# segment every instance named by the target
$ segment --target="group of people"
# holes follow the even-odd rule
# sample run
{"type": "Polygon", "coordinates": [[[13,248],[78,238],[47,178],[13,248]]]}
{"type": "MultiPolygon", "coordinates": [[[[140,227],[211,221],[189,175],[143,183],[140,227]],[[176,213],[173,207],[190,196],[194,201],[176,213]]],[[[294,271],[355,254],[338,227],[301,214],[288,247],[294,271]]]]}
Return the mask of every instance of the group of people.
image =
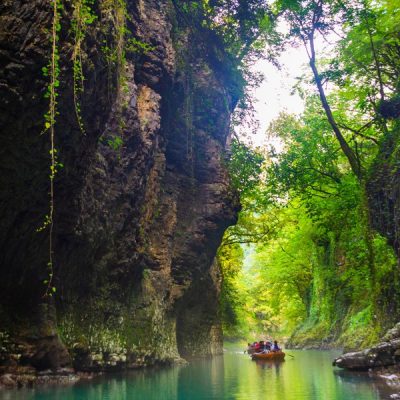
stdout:
{"type": "Polygon", "coordinates": [[[248,343],[248,347],[247,350],[248,354],[259,353],[265,353],[281,351],[281,349],[278,344],[276,340],[273,341],[273,344],[270,340],[265,341],[261,340],[262,341],[256,342],[252,343],[254,344],[248,343]]]}

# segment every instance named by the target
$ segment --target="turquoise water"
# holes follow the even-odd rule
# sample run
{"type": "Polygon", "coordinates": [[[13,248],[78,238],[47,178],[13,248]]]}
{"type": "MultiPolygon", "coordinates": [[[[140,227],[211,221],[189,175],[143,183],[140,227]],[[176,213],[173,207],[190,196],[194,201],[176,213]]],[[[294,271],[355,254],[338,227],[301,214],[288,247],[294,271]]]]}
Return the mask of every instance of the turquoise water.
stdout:
{"type": "Polygon", "coordinates": [[[363,400],[390,399],[390,391],[382,381],[373,381],[364,374],[344,374],[331,366],[332,359],[339,353],[323,351],[286,351],[295,358],[287,356],[287,361],[279,363],[251,361],[240,349],[231,348],[222,356],[204,360],[197,360],[186,366],[161,369],[152,369],[132,372],[125,374],[107,376],[65,387],[44,387],[36,389],[0,392],[0,399],[5,400],[157,400],[317,400],[363,400]]]}

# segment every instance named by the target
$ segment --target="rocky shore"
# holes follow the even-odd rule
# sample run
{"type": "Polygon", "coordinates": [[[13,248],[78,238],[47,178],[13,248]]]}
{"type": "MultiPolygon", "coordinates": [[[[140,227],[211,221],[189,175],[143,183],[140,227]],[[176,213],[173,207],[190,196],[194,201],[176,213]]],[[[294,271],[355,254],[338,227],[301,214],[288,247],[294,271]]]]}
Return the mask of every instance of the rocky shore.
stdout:
{"type": "Polygon", "coordinates": [[[378,378],[384,380],[389,387],[396,391],[389,397],[393,399],[400,399],[400,323],[398,323],[384,335],[381,342],[374,346],[361,351],[345,353],[333,361],[333,365],[350,371],[368,371],[368,375],[373,378],[378,378]]]}
{"type": "Polygon", "coordinates": [[[384,336],[381,342],[374,346],[361,351],[346,353],[334,360],[333,365],[350,370],[366,371],[375,372],[378,374],[382,372],[382,369],[388,368],[400,372],[400,322],[395,327],[389,330],[384,336]]]}
{"type": "Polygon", "coordinates": [[[0,367],[0,389],[29,388],[37,385],[50,384],[64,385],[73,384],[82,379],[90,379],[99,374],[89,373],[77,373],[71,368],[63,368],[56,370],[51,370],[37,371],[35,368],[27,366],[28,367],[17,366],[19,367],[0,367]]]}

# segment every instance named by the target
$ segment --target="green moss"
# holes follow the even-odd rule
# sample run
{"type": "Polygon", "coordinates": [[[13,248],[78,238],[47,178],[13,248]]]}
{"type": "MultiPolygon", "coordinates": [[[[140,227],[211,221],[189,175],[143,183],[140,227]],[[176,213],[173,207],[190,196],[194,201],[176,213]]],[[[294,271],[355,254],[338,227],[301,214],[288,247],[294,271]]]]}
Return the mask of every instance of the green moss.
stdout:
{"type": "Polygon", "coordinates": [[[165,304],[160,298],[160,294],[154,287],[155,278],[151,270],[144,268],[140,288],[135,288],[135,295],[124,305],[115,300],[115,288],[111,285],[104,285],[97,293],[97,297],[89,304],[82,304],[72,308],[59,319],[58,332],[63,341],[73,354],[81,352],[87,352],[96,357],[104,356],[106,361],[108,354],[130,354],[134,359],[138,358],[144,362],[144,357],[148,360],[164,360],[177,358],[176,339],[174,320],[169,320],[165,315],[165,304]]]}
{"type": "Polygon", "coordinates": [[[294,346],[307,347],[319,347],[326,340],[331,338],[331,333],[329,324],[325,321],[315,322],[310,320],[303,324],[297,329],[292,336],[289,341],[290,345],[294,346]]]}
{"type": "Polygon", "coordinates": [[[358,349],[370,346],[377,343],[379,340],[379,336],[381,329],[379,324],[375,319],[372,313],[372,305],[369,306],[357,312],[350,310],[343,324],[343,331],[338,339],[337,343],[348,349],[358,349]]]}

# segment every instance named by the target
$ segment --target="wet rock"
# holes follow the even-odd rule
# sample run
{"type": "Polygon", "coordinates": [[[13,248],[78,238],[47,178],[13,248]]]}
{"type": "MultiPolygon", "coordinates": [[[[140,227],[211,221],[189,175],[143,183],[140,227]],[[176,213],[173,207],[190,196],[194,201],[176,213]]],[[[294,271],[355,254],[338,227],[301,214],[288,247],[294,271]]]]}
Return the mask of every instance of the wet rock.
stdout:
{"type": "Polygon", "coordinates": [[[393,328],[387,331],[383,338],[384,341],[388,341],[396,339],[400,339],[400,323],[397,323],[393,328]]]}
{"type": "Polygon", "coordinates": [[[40,371],[48,369],[54,369],[64,367],[71,365],[71,358],[69,353],[58,337],[59,336],[52,336],[54,337],[41,338],[32,342],[29,348],[21,357],[20,362],[23,364],[28,364],[40,371]]]}
{"type": "Polygon", "coordinates": [[[12,375],[8,373],[9,374],[6,374],[0,375],[0,389],[3,388],[14,388],[16,385],[16,381],[14,380],[12,375]]]}
{"type": "Polygon", "coordinates": [[[384,337],[388,341],[380,343],[373,347],[362,351],[346,353],[334,360],[333,364],[341,368],[356,370],[366,370],[395,365],[400,365],[400,337],[398,339],[400,332],[398,323],[393,329],[389,330],[384,337]]]}

